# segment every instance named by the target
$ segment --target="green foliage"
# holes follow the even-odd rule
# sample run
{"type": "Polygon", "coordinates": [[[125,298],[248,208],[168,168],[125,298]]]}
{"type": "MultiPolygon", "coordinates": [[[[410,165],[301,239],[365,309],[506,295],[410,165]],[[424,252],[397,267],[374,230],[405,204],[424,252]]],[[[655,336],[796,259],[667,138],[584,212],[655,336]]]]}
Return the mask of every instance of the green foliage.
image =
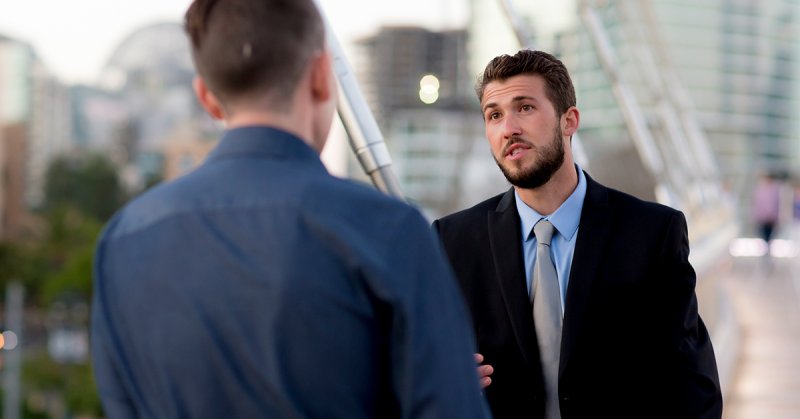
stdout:
{"type": "Polygon", "coordinates": [[[19,263],[23,256],[23,249],[18,245],[11,243],[0,243],[0,283],[5,284],[9,281],[21,278],[22,271],[22,267],[19,263]]]}
{"type": "Polygon", "coordinates": [[[38,242],[27,244],[0,244],[0,281],[4,285],[7,280],[14,278],[21,278],[28,294],[28,301],[46,306],[63,294],[67,293],[80,296],[87,301],[91,298],[92,260],[96,240],[102,228],[102,224],[97,220],[87,217],[71,208],[61,207],[51,211],[44,216],[46,228],[38,242]]]}
{"type": "Polygon", "coordinates": [[[4,297],[6,285],[11,281],[19,281],[27,288],[36,288],[37,281],[36,278],[41,278],[42,267],[38,263],[38,251],[37,246],[22,243],[0,242],[0,297],[4,297]]]}
{"type": "Polygon", "coordinates": [[[96,154],[81,158],[72,158],[62,157],[53,161],[48,168],[45,186],[45,202],[44,209],[48,212],[58,208],[67,207],[75,208],[80,212],[97,220],[105,221],[116,211],[126,198],[116,168],[108,158],[102,155],[96,154]]]}
{"type": "MultiPolygon", "coordinates": [[[[91,367],[88,363],[80,364],[63,364],[52,361],[44,352],[35,356],[30,357],[23,363],[22,372],[22,378],[25,385],[25,392],[35,398],[37,395],[50,394],[54,392],[63,392],[63,401],[68,412],[74,415],[88,415],[94,417],[102,416],[102,408],[97,394],[97,390],[91,367]]],[[[31,412],[40,414],[45,412],[31,412]]]]}
{"type": "Polygon", "coordinates": [[[50,304],[59,297],[66,294],[76,294],[81,296],[88,301],[92,292],[92,276],[93,246],[83,246],[77,249],[68,256],[62,269],[47,276],[47,279],[43,282],[41,292],[41,300],[46,304],[50,304]]]}
{"type": "MultiPolygon", "coordinates": [[[[114,165],[104,156],[93,155],[80,158],[59,158],[51,164],[46,175],[45,203],[36,216],[38,221],[30,236],[19,242],[0,242],[0,297],[5,291],[5,285],[12,280],[21,280],[26,290],[26,313],[38,312],[40,317],[52,310],[55,302],[67,299],[89,303],[92,291],[92,263],[95,244],[103,225],[126,199],[114,165]]],[[[89,363],[63,364],[50,359],[43,346],[43,331],[39,331],[38,344],[26,347],[22,371],[23,399],[23,417],[27,419],[57,417],[101,417],[102,413],[99,399],[89,363]]],[[[77,321],[71,326],[88,327],[87,319],[77,321]]]]}
{"type": "Polygon", "coordinates": [[[26,242],[16,243],[0,243],[0,285],[4,289],[7,282],[12,279],[21,280],[26,287],[29,301],[49,304],[64,293],[77,294],[88,301],[91,295],[92,259],[95,243],[103,225],[124,201],[125,197],[115,166],[108,158],[102,155],[95,154],[77,158],[62,157],[54,160],[48,168],[45,186],[45,203],[39,215],[42,226],[36,237],[26,242]]]}

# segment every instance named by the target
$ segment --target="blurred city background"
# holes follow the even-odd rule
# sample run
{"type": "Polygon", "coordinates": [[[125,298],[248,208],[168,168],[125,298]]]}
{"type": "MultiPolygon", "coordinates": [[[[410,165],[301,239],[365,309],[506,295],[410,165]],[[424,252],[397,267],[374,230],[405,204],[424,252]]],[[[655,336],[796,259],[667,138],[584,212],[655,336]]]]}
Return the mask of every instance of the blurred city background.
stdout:
{"type": "MultiPolygon", "coordinates": [[[[652,0],[558,1],[447,0],[398,2],[319,0],[343,48],[391,153],[393,168],[405,196],[431,219],[474,204],[509,188],[490,156],[473,87],[476,76],[491,57],[527,46],[552,52],[564,61],[576,86],[582,125],[574,145],[581,165],[600,181],[640,197],[680,208],[687,216],[701,312],[712,335],[726,399],[725,418],[800,418],[800,269],[796,245],[800,215],[800,2],[793,0],[652,0]],[[778,225],[770,243],[761,238],[756,208],[771,207],[778,225]]],[[[102,418],[88,360],[88,322],[94,240],[115,210],[149,186],[178,177],[197,166],[214,146],[223,127],[203,114],[191,91],[193,69],[180,19],[190,1],[132,2],[119,8],[86,0],[67,3],[40,0],[4,7],[0,27],[0,342],[3,418],[102,418]],[[102,39],[105,47],[92,49],[102,39]]],[[[348,144],[346,130],[337,122],[322,158],[333,174],[369,182],[348,144]]]]}

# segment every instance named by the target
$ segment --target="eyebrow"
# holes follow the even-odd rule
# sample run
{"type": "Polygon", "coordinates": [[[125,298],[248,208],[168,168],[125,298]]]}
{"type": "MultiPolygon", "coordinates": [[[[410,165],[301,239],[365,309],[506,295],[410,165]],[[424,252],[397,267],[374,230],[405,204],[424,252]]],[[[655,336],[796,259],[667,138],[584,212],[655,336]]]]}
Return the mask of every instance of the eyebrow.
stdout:
{"type": "MultiPolygon", "coordinates": [[[[538,101],[534,96],[518,95],[520,96],[516,96],[512,99],[512,103],[521,102],[521,101],[530,100],[535,102],[539,102],[538,101]]],[[[495,108],[499,106],[496,102],[490,102],[486,104],[482,107],[482,112],[484,112],[488,109],[493,108],[495,108]]]]}

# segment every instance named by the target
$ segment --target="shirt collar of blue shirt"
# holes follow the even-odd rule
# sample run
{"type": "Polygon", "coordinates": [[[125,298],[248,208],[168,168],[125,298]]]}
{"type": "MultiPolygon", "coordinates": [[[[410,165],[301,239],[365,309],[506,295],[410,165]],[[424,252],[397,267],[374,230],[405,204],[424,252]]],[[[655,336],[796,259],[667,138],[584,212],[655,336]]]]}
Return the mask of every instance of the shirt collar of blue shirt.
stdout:
{"type": "Polygon", "coordinates": [[[571,195],[562,204],[554,213],[548,216],[541,215],[523,202],[515,189],[515,197],[517,210],[521,220],[522,229],[521,230],[523,242],[533,239],[532,229],[539,220],[543,218],[548,219],[556,229],[568,242],[573,239],[578,228],[584,200],[586,193],[586,187],[587,183],[582,169],[576,163],[575,166],[578,176],[578,185],[571,195]]]}
{"type": "Polygon", "coordinates": [[[230,129],[225,131],[219,143],[207,158],[208,162],[224,159],[237,158],[259,158],[303,160],[324,169],[319,154],[304,141],[296,135],[278,128],[269,126],[253,125],[230,129]]]}

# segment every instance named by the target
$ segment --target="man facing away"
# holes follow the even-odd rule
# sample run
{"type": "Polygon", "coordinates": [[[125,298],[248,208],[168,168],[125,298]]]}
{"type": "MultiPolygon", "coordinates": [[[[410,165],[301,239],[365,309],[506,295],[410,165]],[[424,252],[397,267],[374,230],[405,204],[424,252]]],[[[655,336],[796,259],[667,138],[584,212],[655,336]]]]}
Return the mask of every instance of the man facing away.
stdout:
{"type": "Polygon", "coordinates": [[[200,102],[212,116],[225,120],[227,129],[218,146],[200,168],[176,181],[149,190],[117,214],[105,229],[97,247],[92,325],[93,360],[98,388],[108,418],[481,418],[488,410],[482,400],[473,358],[474,338],[456,282],[436,239],[417,210],[375,191],[328,175],[319,158],[330,127],[336,103],[336,84],[320,15],[311,0],[195,0],[185,16],[198,76],[193,84],[200,102]]]}
{"type": "Polygon", "coordinates": [[[722,401],[714,354],[706,328],[698,315],[695,293],[695,274],[688,260],[689,250],[685,217],[677,210],[640,200],[597,183],[574,163],[570,142],[580,123],[574,89],[566,68],[555,57],[540,51],[523,50],[512,56],[498,56],[487,65],[477,87],[487,138],[496,162],[513,187],[506,192],[467,209],[434,222],[470,307],[478,340],[486,395],[495,419],[514,418],[721,418],[722,401]]]}

